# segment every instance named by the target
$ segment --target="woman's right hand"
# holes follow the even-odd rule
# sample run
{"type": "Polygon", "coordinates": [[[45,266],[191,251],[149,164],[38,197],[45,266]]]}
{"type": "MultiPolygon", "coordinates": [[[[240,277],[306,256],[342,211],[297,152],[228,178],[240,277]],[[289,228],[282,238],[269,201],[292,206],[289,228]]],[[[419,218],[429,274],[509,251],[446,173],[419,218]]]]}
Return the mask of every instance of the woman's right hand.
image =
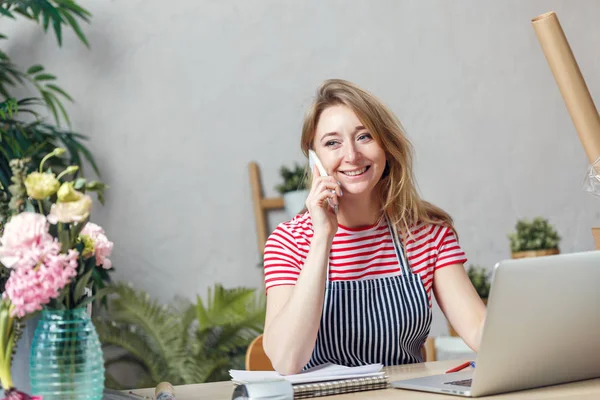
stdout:
{"type": "Polygon", "coordinates": [[[313,176],[311,188],[305,204],[310,214],[315,235],[323,235],[332,241],[338,228],[337,211],[339,204],[339,197],[343,195],[340,185],[334,178],[329,176],[321,177],[318,168],[314,165],[312,173],[313,176]]]}

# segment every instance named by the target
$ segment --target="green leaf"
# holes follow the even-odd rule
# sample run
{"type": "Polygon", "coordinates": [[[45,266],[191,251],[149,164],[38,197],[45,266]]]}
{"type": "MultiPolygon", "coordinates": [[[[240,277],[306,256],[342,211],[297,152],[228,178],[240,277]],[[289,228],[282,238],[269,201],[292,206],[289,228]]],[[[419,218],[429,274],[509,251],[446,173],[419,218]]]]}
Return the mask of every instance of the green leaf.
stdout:
{"type": "Polygon", "coordinates": [[[57,124],[60,122],[55,104],[50,92],[44,91],[42,91],[42,96],[47,106],[52,113],[57,124]]]}
{"type": "Polygon", "coordinates": [[[80,277],[79,277],[75,286],[74,295],[75,302],[79,302],[79,301],[85,294],[84,290],[87,286],[89,282],[92,272],[93,269],[90,269],[90,270],[86,272],[80,277]]]}
{"type": "Polygon", "coordinates": [[[50,18],[50,14],[46,12],[42,12],[43,21],[42,24],[44,31],[47,31],[48,25],[49,27],[50,18]]]}
{"type": "Polygon", "coordinates": [[[60,94],[67,99],[72,102],[73,102],[73,100],[69,94],[59,87],[53,84],[47,84],[46,87],[60,94]]]}
{"type": "Polygon", "coordinates": [[[42,65],[38,64],[32,66],[27,70],[27,74],[33,75],[44,70],[44,68],[42,65]]]}
{"type": "MultiPolygon", "coordinates": [[[[61,251],[62,253],[66,253],[71,247],[71,241],[69,229],[66,228],[68,227],[63,226],[62,229],[59,229],[58,236],[59,241],[61,244],[61,251]]],[[[63,223],[58,223],[61,224],[63,223]]]]}
{"type": "Polygon", "coordinates": [[[76,301],[75,309],[76,308],[82,308],[93,302],[95,300],[95,296],[94,295],[90,295],[90,296],[83,297],[81,301],[76,301]]]}
{"type": "Polygon", "coordinates": [[[35,208],[31,202],[32,201],[26,201],[25,204],[25,211],[30,212],[37,212],[35,208]]]}
{"type": "Polygon", "coordinates": [[[86,179],[84,178],[79,178],[75,180],[74,185],[73,184],[74,189],[79,190],[83,188],[86,183],[86,179]]]}
{"type": "Polygon", "coordinates": [[[112,286],[107,286],[107,287],[97,290],[95,296],[96,300],[101,300],[106,296],[107,296],[116,292],[116,289],[112,286]]]}
{"type": "Polygon", "coordinates": [[[89,44],[85,35],[81,29],[77,21],[67,12],[61,9],[61,13],[68,22],[80,40],[85,46],[89,48],[89,44]]]}
{"type": "Polygon", "coordinates": [[[1,14],[5,16],[9,17],[13,19],[15,19],[15,18],[12,13],[8,10],[6,8],[2,7],[2,4],[0,4],[0,14],[1,14]]]}
{"type": "Polygon", "coordinates": [[[62,46],[62,19],[57,19],[61,17],[57,13],[57,18],[53,19],[53,26],[59,47],[62,46]]]}
{"type": "Polygon", "coordinates": [[[62,116],[68,127],[69,126],[71,125],[69,117],[63,105],[59,100],[54,94],[51,95],[55,101],[55,104],[58,105],[59,108],[62,116]]]}
{"type": "Polygon", "coordinates": [[[92,167],[95,173],[100,177],[101,175],[99,170],[96,164],[95,160],[93,156],[87,148],[80,143],[72,140],[72,144],[75,149],[81,152],[92,167]]]}
{"type": "Polygon", "coordinates": [[[54,80],[56,80],[56,76],[49,74],[40,74],[33,78],[37,81],[54,80]]]}

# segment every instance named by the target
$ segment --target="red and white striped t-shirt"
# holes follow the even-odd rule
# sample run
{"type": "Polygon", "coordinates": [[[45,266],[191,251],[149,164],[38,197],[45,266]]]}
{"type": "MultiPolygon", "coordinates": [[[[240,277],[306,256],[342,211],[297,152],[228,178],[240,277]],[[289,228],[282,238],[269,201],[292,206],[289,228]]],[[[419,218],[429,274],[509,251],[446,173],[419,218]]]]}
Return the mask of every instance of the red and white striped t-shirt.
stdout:
{"type": "MultiPolygon", "coordinates": [[[[354,229],[339,225],[332,244],[329,260],[329,281],[352,280],[363,280],[400,275],[401,271],[386,220],[382,219],[377,225],[354,229]]],[[[266,242],[264,254],[264,269],[266,289],[280,285],[295,285],[308,253],[313,233],[312,222],[308,211],[287,222],[279,224],[266,242]]],[[[459,245],[453,230],[445,226],[430,224],[419,224],[411,228],[412,237],[405,236],[404,244],[406,257],[413,272],[419,274],[423,282],[431,304],[431,291],[433,283],[433,274],[435,270],[453,264],[464,264],[467,260],[465,254],[459,245]]]]}

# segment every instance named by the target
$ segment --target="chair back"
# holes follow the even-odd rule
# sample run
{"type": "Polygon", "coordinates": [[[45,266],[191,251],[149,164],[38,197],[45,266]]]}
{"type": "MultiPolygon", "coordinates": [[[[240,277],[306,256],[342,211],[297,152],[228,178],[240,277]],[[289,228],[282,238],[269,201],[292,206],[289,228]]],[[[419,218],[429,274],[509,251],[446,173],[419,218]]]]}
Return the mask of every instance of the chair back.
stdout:
{"type": "Polygon", "coordinates": [[[263,345],[263,335],[261,334],[251,342],[247,349],[245,363],[246,370],[251,371],[273,371],[274,369],[269,359],[264,350],[263,345]]]}
{"type": "MultiPolygon", "coordinates": [[[[248,347],[246,354],[245,365],[246,370],[251,371],[273,371],[274,369],[263,348],[263,334],[254,339],[248,347]]],[[[433,337],[429,337],[424,345],[421,349],[421,351],[423,358],[426,362],[436,361],[436,355],[435,340],[433,337]]]]}

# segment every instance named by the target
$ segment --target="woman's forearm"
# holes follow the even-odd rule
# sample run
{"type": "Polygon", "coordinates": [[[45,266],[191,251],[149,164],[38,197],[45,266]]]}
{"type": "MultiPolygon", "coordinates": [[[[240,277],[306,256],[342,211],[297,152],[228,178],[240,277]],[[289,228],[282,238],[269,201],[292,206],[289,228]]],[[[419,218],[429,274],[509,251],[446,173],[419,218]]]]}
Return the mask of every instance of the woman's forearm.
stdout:
{"type": "Polygon", "coordinates": [[[275,369],[282,374],[292,374],[300,372],[309,360],[314,348],[322,314],[327,271],[327,265],[331,243],[331,239],[314,236],[305,262],[291,295],[286,303],[265,329],[263,341],[264,349],[275,369]]]}

